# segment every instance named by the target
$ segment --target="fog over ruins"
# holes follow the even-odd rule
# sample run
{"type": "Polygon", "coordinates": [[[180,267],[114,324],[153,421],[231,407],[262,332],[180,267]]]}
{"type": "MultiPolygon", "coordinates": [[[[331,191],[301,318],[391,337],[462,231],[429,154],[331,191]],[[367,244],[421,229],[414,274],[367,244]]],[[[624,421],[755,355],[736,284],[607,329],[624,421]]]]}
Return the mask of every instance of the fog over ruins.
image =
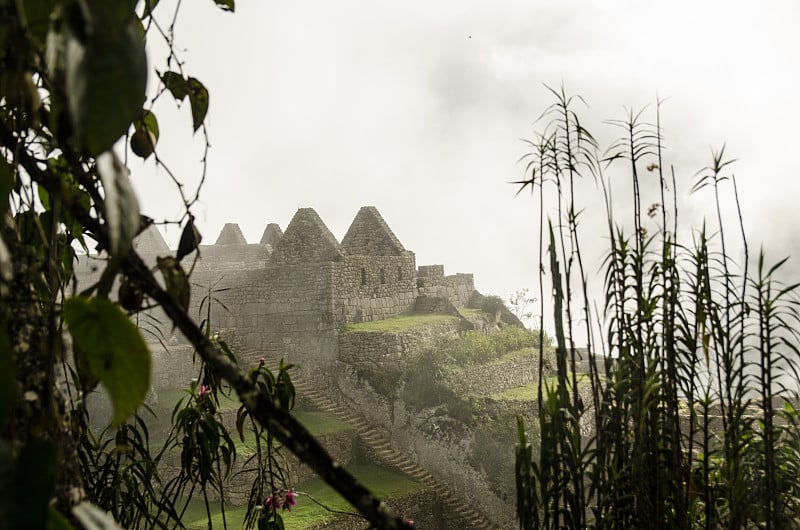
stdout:
{"type": "MultiPolygon", "coordinates": [[[[425,528],[453,528],[454,521],[466,528],[507,527],[513,523],[513,512],[507,509],[513,485],[513,429],[507,420],[515,414],[530,416],[532,410],[523,399],[493,399],[489,396],[533,384],[538,374],[531,352],[511,355],[490,365],[451,366],[447,373],[438,373],[429,366],[416,367],[420,354],[474,329],[483,334],[511,327],[522,329],[522,322],[506,307],[476,291],[471,273],[445,274],[445,264],[417,265],[414,253],[400,242],[375,206],[363,206],[339,243],[313,208],[299,208],[283,231],[278,223],[268,222],[258,243],[248,243],[236,223],[226,223],[212,245],[200,245],[196,262],[194,253],[183,259],[188,268],[193,263],[190,314],[200,322],[210,317],[212,330],[233,349],[241,366],[257,365],[260,359],[276,368],[281,359],[297,365],[291,371],[297,391],[298,408],[313,414],[326,414],[342,425],[334,432],[320,436],[325,446],[341,464],[367,464],[384,468],[418,482],[418,493],[389,499],[389,503],[425,528]],[[437,501],[419,502],[429,491],[436,491],[437,501]],[[397,321],[397,328],[379,326],[397,321]]],[[[187,362],[192,350],[155,310],[151,319],[138,319],[141,329],[148,330],[154,357],[152,404],[162,407],[192,380],[193,370],[187,362]]],[[[149,264],[172,252],[156,227],[150,226],[133,241],[138,251],[149,264]]],[[[248,480],[228,480],[225,486],[227,501],[235,505],[247,503],[248,480]]],[[[296,484],[312,478],[311,471],[292,460],[287,469],[296,484]]],[[[91,259],[83,259],[79,276],[84,283],[98,277],[91,259]]],[[[349,528],[355,521],[338,518],[324,528],[349,528]]]]}

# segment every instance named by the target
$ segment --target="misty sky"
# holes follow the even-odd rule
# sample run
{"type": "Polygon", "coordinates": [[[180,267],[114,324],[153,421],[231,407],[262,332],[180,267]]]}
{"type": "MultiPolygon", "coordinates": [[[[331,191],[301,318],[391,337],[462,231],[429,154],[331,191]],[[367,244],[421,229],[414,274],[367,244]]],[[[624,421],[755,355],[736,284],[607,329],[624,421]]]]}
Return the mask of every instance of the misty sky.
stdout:
{"type": "MultiPolygon", "coordinates": [[[[590,108],[581,111],[585,123],[605,145],[617,134],[604,120],[626,117],[624,107],[638,109],[660,97],[669,97],[662,110],[669,161],[675,164],[681,196],[687,195],[693,173],[710,162],[709,152],[726,142],[741,189],[748,234],[778,255],[800,248],[796,148],[800,110],[797,93],[800,76],[800,1],[730,2],[524,1],[476,2],[461,0],[430,2],[267,1],[239,0],[235,15],[221,13],[210,0],[183,2],[177,37],[186,71],[202,80],[212,93],[208,122],[211,144],[207,180],[195,213],[205,243],[213,243],[224,222],[238,222],[249,242],[257,242],[267,222],[278,222],[284,230],[298,207],[314,207],[340,241],[360,206],[376,205],[405,247],[416,252],[417,264],[445,263],[446,273],[474,272],[479,291],[506,296],[520,287],[534,287],[537,267],[535,235],[538,212],[529,196],[514,197],[515,188],[506,182],[521,179],[523,167],[516,161],[526,150],[520,139],[534,137],[534,121],[552,100],[544,83],[584,96],[590,108]]],[[[165,96],[154,108],[161,122],[160,156],[189,187],[197,183],[203,151],[199,137],[192,141],[188,104],[178,111],[165,96]]],[[[159,220],[178,216],[181,204],[167,176],[150,162],[132,164],[133,179],[147,214],[159,220]]],[[[709,196],[687,199],[684,211],[700,220],[709,196]]],[[[587,183],[580,199],[590,210],[602,208],[597,191],[587,183]]],[[[160,48],[150,47],[152,66],[165,70],[160,48]]],[[[585,231],[589,246],[602,246],[602,234],[585,231]]],[[[164,20],[171,14],[170,2],[163,0],[156,13],[164,20]]],[[[179,233],[174,227],[165,235],[173,246],[179,233]]]]}

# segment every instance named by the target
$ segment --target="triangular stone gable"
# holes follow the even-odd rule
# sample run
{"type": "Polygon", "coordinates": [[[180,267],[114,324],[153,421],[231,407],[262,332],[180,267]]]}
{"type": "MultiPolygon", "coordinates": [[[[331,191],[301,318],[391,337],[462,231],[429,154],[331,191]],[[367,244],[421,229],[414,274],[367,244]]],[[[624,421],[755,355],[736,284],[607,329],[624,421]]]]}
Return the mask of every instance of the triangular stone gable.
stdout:
{"type": "Polygon", "coordinates": [[[143,255],[156,255],[163,256],[167,255],[171,252],[160,231],[155,225],[150,225],[133,240],[133,246],[136,251],[143,255]]]}
{"type": "Polygon", "coordinates": [[[226,223],[220,233],[214,245],[247,245],[247,242],[238,224],[234,223],[226,223]]]}
{"type": "Polygon", "coordinates": [[[343,256],[339,243],[321,219],[315,210],[311,208],[301,208],[295,214],[282,237],[274,249],[270,262],[274,264],[293,263],[309,263],[335,261],[340,261],[343,256]]]}
{"type": "Polygon", "coordinates": [[[266,227],[262,235],[260,242],[261,245],[270,245],[274,250],[282,237],[283,233],[279,225],[275,223],[269,223],[266,227]]]}
{"type": "Polygon", "coordinates": [[[375,206],[364,206],[358,212],[342,241],[342,247],[349,255],[383,256],[399,256],[405,253],[404,247],[389,227],[375,206]]]}

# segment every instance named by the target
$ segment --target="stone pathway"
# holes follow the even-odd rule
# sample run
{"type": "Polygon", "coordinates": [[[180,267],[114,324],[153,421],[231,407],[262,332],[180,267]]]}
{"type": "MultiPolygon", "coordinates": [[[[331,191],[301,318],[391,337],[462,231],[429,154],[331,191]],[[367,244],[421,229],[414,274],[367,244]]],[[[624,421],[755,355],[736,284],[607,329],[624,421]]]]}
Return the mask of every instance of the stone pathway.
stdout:
{"type": "MultiPolygon", "coordinates": [[[[435,477],[404,454],[392,448],[390,442],[361,417],[353,413],[351,409],[345,407],[332,400],[329,395],[306,381],[298,371],[291,374],[296,393],[312,403],[314,407],[332,414],[352,426],[361,441],[377,458],[386,467],[398,470],[430,488],[443,503],[446,514],[457,519],[453,528],[476,529],[500,529],[483,514],[468,506],[450,492],[445,483],[435,477]]],[[[276,371],[279,364],[279,358],[275,356],[266,356],[267,365],[276,371]]],[[[253,354],[248,354],[246,358],[253,358],[253,354]]]]}

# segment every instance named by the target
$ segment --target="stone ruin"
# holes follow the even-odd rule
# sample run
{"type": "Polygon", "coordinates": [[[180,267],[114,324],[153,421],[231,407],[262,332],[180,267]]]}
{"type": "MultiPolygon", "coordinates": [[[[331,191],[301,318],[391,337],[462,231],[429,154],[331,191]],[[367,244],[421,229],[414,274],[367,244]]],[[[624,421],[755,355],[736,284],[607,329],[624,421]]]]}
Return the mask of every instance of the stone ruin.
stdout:
{"type": "MultiPolygon", "coordinates": [[[[292,377],[305,385],[304,395],[319,391],[340,408],[363,419],[368,427],[359,434],[360,454],[388,466],[443,480],[451,493],[484,513],[493,513],[504,523],[514,524],[506,497],[497,497],[480,466],[474,467],[475,433],[435,407],[436,413],[418,415],[401,400],[375,392],[368,373],[381,370],[442,335],[455,333],[472,324],[457,311],[481,296],[475,289],[472,274],[445,275],[444,265],[417,266],[414,253],[405,248],[374,206],[361,207],[340,243],[313,208],[299,208],[283,233],[277,224],[268,223],[258,244],[248,243],[237,224],[226,223],[213,245],[200,245],[198,251],[183,258],[183,267],[191,273],[192,292],[189,313],[198,322],[210,321],[212,330],[219,333],[237,355],[242,366],[253,366],[261,356],[278,357],[297,365],[292,377]],[[414,311],[451,314],[461,319],[402,333],[342,333],[346,324],[380,320],[414,311]],[[375,440],[390,440],[389,457],[381,453],[375,440]]],[[[145,318],[136,318],[140,325],[161,327],[144,331],[145,338],[161,336],[169,349],[151,343],[154,361],[153,384],[154,392],[185,387],[194,374],[186,362],[192,350],[170,326],[167,317],[154,310],[145,318]]],[[[444,384],[459,396],[476,392],[471,383],[496,390],[531,383],[537,374],[531,360],[526,358],[507,364],[471,368],[475,373],[457,372],[444,384]]],[[[172,254],[157,228],[150,227],[133,242],[146,262],[154,266],[157,257],[172,254]]],[[[77,268],[80,283],[98,278],[101,266],[92,271],[93,258],[87,257],[77,268]]],[[[345,465],[355,452],[343,443],[344,450],[334,452],[345,465]]],[[[225,495],[244,501],[248,492],[239,492],[234,484],[225,495]]],[[[425,483],[441,496],[441,482],[425,483]]],[[[349,431],[340,437],[352,445],[354,433],[349,431]]],[[[342,445],[328,437],[325,446],[342,445]]],[[[304,397],[314,408],[322,406],[310,398],[304,397]]],[[[450,507],[442,517],[455,514],[450,507]]]]}
{"type": "MultiPolygon", "coordinates": [[[[191,269],[192,295],[190,313],[199,323],[210,316],[204,298],[211,297],[210,312],[211,325],[232,345],[256,358],[264,354],[278,355],[320,374],[336,360],[338,336],[344,324],[385,319],[415,310],[437,307],[463,308],[475,290],[472,274],[445,275],[443,265],[416,266],[414,253],[404,247],[375,207],[366,205],[360,209],[340,244],[313,208],[299,208],[283,233],[277,224],[268,223],[258,244],[248,244],[237,224],[227,223],[213,245],[200,245],[197,253],[183,258],[184,268],[191,269]]],[[[145,260],[154,264],[156,256],[170,252],[158,229],[152,226],[138,237],[135,244],[145,260]]]]}

